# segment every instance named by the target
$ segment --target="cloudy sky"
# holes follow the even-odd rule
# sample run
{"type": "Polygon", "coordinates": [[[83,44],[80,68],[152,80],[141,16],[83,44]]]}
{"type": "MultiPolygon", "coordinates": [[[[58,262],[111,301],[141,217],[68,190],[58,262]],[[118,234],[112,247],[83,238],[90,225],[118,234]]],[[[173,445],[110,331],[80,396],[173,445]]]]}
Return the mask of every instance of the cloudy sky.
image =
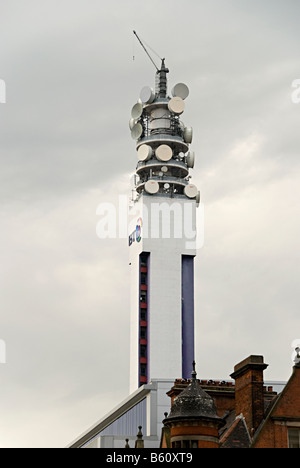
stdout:
{"type": "Polygon", "coordinates": [[[300,38],[299,21],[300,3],[296,0],[168,0],[147,2],[139,0],[0,0],[0,78],[7,84],[6,104],[0,104],[0,250],[0,339],[6,343],[6,364],[0,364],[0,447],[64,447],[129,394],[129,311],[128,250],[126,239],[99,239],[96,234],[97,208],[100,203],[117,200],[130,191],[129,177],[135,170],[136,150],[128,128],[131,107],[137,101],[142,86],[154,84],[155,69],[133,35],[133,28],[161,56],[165,57],[170,70],[169,83],[186,82],[190,89],[183,121],[194,129],[193,149],[197,155],[192,180],[200,189],[205,212],[205,242],[196,259],[196,359],[199,378],[227,379],[235,364],[250,354],[262,354],[269,365],[265,375],[266,380],[287,380],[291,372],[292,341],[300,339],[299,313],[300,163],[300,105],[291,100],[293,81],[300,78],[299,48],[300,38]]]}

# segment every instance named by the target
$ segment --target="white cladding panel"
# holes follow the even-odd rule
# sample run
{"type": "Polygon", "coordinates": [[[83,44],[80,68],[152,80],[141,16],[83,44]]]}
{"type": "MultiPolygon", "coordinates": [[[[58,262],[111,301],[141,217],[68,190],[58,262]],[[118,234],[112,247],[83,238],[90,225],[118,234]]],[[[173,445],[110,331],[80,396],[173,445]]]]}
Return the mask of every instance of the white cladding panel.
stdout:
{"type": "Polygon", "coordinates": [[[149,303],[150,309],[149,316],[150,322],[149,327],[150,337],[149,344],[150,348],[149,369],[151,378],[165,378],[170,379],[181,375],[181,258],[179,253],[172,253],[168,250],[162,248],[151,251],[150,264],[150,298],[149,303]]]}

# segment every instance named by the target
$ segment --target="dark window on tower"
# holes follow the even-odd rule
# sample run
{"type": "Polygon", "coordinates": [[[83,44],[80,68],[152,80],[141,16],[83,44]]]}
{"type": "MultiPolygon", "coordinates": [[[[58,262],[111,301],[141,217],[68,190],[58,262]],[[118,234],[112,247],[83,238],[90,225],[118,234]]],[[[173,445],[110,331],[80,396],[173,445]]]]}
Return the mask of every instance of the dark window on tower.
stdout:
{"type": "Polygon", "coordinates": [[[147,319],[147,309],[141,309],[141,319],[142,321],[146,321],[147,319]]]}
{"type": "Polygon", "coordinates": [[[141,294],[140,298],[141,302],[147,302],[147,291],[143,290],[142,289],[141,294]]]}
{"type": "Polygon", "coordinates": [[[141,364],[140,368],[141,376],[144,377],[146,376],[146,366],[145,364],[141,364]]]}
{"type": "Polygon", "coordinates": [[[140,350],[140,357],[146,358],[147,356],[147,349],[145,345],[141,345],[140,350]]]}
{"type": "Polygon", "coordinates": [[[147,337],[147,331],[146,327],[141,327],[140,334],[141,339],[146,339],[147,337]]]}
{"type": "Polygon", "coordinates": [[[143,267],[147,267],[147,262],[148,254],[141,254],[140,259],[141,257],[141,266],[143,267]]]}
{"type": "Polygon", "coordinates": [[[147,273],[141,273],[141,284],[146,285],[147,283],[147,273]]]}

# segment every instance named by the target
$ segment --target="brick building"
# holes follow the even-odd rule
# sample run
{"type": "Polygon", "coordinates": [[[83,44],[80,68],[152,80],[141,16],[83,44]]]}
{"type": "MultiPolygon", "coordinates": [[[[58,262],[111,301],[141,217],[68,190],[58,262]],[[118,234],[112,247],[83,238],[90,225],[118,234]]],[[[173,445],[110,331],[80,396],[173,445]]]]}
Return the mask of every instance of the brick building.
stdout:
{"type": "Polygon", "coordinates": [[[300,358],[298,352],[292,374],[283,391],[278,394],[269,386],[264,386],[263,372],[267,367],[262,356],[252,355],[235,366],[234,371],[231,375],[235,382],[197,380],[194,373],[190,381],[177,379],[168,394],[171,399],[171,412],[164,418],[160,447],[165,448],[267,448],[300,448],[300,358]]]}

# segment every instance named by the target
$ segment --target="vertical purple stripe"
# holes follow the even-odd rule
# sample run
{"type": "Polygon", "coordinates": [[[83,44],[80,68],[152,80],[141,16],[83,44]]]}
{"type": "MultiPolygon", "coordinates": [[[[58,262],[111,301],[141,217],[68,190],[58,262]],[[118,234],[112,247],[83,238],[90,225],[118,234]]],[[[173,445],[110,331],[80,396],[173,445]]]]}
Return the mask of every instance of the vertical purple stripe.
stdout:
{"type": "Polygon", "coordinates": [[[141,293],[141,266],[142,260],[140,254],[139,259],[139,278],[138,297],[139,310],[138,323],[138,345],[137,343],[138,349],[138,383],[137,387],[139,388],[140,387],[141,375],[141,368],[140,364],[141,352],[141,347],[140,343],[141,337],[141,303],[140,299],[141,293]]]}
{"type": "Polygon", "coordinates": [[[149,383],[150,379],[150,253],[148,253],[147,260],[147,383],[149,383]]]}
{"type": "Polygon", "coordinates": [[[183,255],[182,258],[182,378],[187,379],[191,378],[192,366],[194,358],[194,256],[183,255]]]}

